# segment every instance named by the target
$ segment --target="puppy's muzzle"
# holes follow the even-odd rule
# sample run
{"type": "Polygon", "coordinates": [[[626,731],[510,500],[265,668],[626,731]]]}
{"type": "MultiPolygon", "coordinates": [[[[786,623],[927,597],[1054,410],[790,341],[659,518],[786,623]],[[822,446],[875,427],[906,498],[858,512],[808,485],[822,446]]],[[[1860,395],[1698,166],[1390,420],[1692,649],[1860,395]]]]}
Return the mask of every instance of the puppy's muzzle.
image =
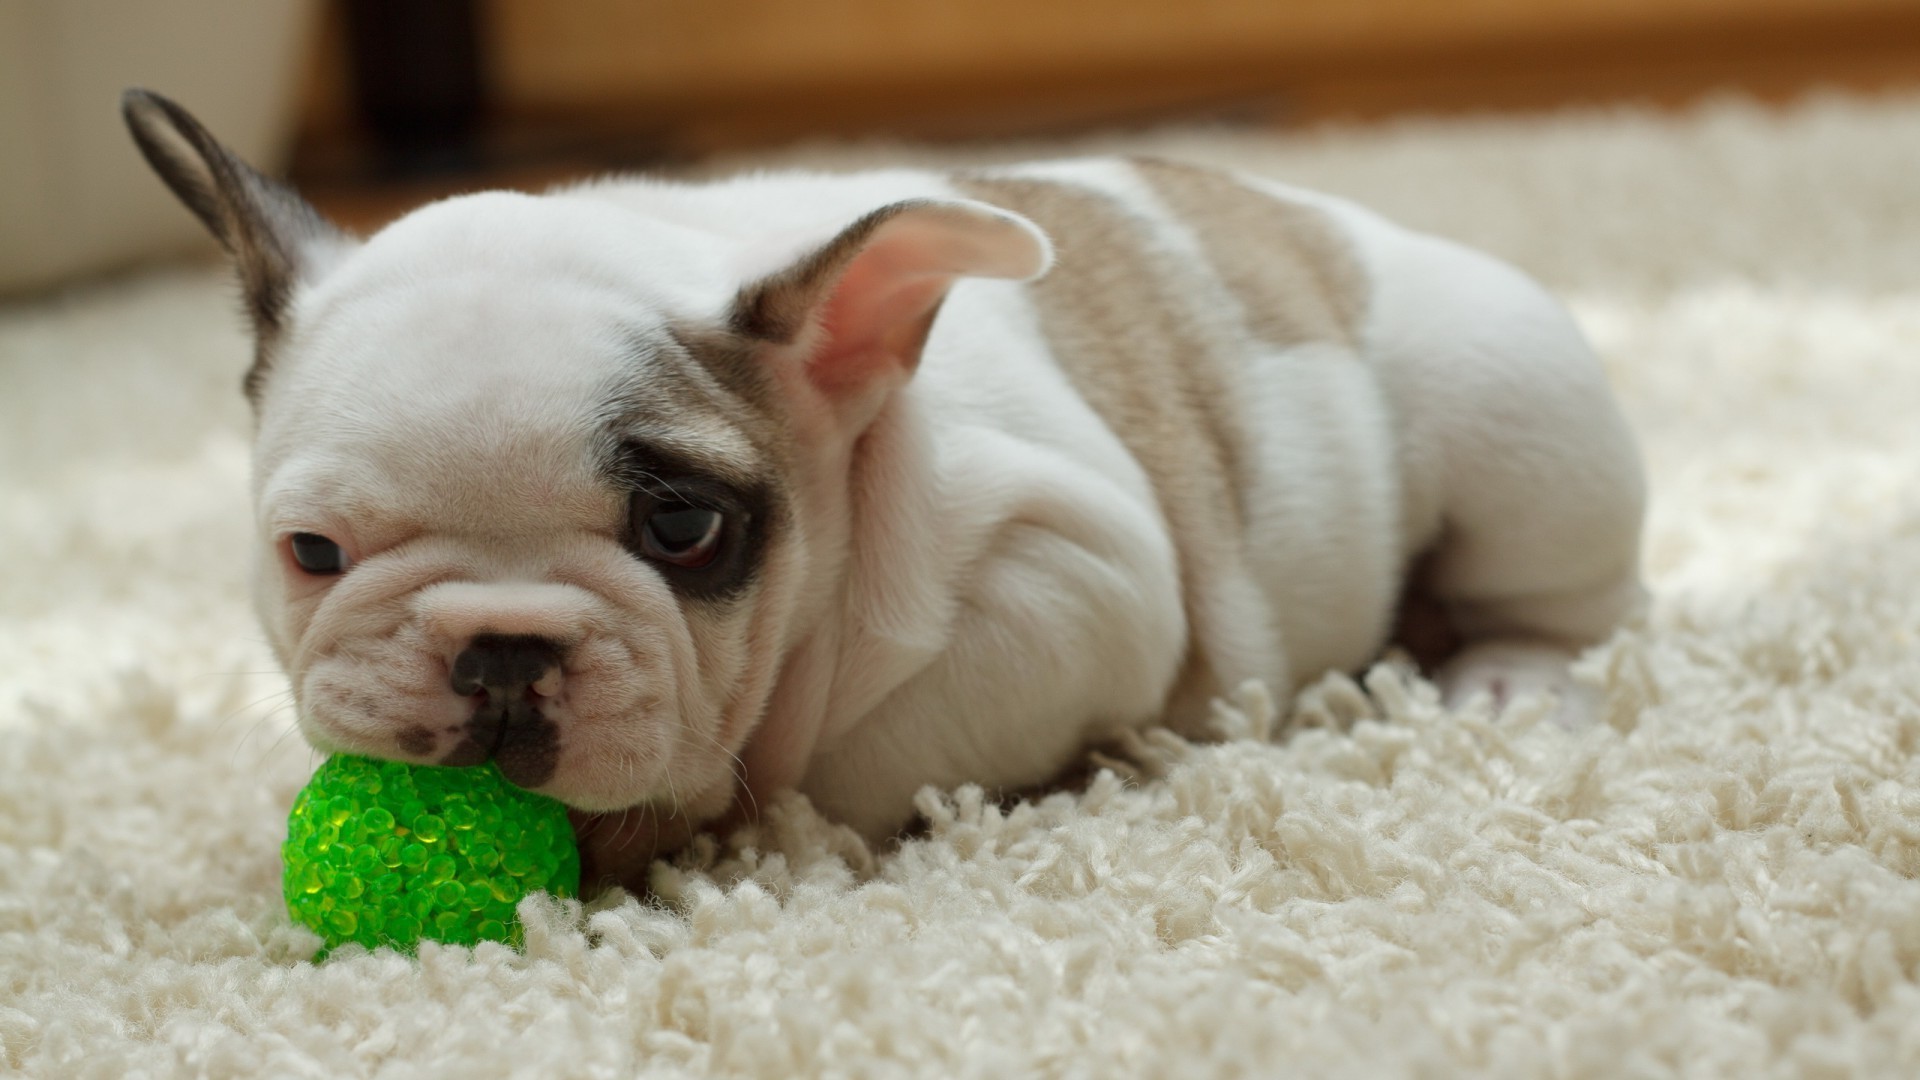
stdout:
{"type": "Polygon", "coordinates": [[[542,712],[542,703],[559,693],[563,667],[562,647],[549,639],[527,635],[477,634],[454,660],[449,677],[452,692],[475,700],[474,712],[466,727],[466,735],[442,761],[445,765],[476,766],[492,757],[506,778],[524,787],[536,787],[551,778],[559,757],[558,726],[542,712]]]}

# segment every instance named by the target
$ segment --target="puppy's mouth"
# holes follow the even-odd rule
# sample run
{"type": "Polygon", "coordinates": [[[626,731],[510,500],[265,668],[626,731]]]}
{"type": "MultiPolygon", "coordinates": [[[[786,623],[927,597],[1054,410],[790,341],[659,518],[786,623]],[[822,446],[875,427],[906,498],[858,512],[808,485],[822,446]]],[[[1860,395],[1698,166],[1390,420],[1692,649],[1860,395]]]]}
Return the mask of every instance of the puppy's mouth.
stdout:
{"type": "Polygon", "coordinates": [[[516,702],[487,698],[478,705],[461,738],[441,760],[441,764],[451,766],[476,766],[493,759],[505,778],[520,787],[538,788],[551,780],[557,768],[560,754],[558,725],[543,715],[537,702],[524,700],[516,702]]]}
{"type": "MultiPolygon", "coordinates": [[[[559,726],[543,711],[551,706],[561,683],[561,650],[543,638],[482,634],[455,658],[450,680],[453,691],[473,701],[473,713],[462,729],[460,739],[439,763],[450,766],[476,766],[492,759],[506,779],[524,788],[538,788],[552,780],[560,758],[559,726]]],[[[414,744],[431,748],[432,734],[422,729],[414,744]]]]}

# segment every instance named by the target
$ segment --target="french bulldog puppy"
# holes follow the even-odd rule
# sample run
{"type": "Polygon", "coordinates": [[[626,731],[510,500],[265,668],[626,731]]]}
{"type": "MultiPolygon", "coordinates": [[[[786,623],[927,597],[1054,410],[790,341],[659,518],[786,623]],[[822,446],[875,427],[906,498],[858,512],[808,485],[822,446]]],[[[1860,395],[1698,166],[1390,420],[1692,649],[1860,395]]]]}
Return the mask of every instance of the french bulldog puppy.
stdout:
{"type": "Polygon", "coordinates": [[[426,763],[496,763],[510,780],[570,804],[599,878],[639,884],[654,853],[787,787],[875,838],[902,828],[923,784],[1025,788],[1053,777],[1089,743],[1156,720],[1199,733],[1212,698],[1250,678],[1284,695],[1327,670],[1362,668],[1388,644],[1404,599],[1416,592],[1455,644],[1441,679],[1453,695],[1562,685],[1572,652],[1602,639],[1640,603],[1641,464],[1595,358],[1560,305],[1515,269],[1449,242],[1409,232],[1351,204],[1259,179],[1153,160],[1083,160],[961,172],[771,173],[697,186],[619,177],[534,196],[492,192],[435,202],[360,240],[239,160],[172,101],[130,90],[123,113],[149,163],[233,255],[258,342],[244,385],[256,412],[257,609],[296,695],[300,728],[317,749],[426,763]]]}

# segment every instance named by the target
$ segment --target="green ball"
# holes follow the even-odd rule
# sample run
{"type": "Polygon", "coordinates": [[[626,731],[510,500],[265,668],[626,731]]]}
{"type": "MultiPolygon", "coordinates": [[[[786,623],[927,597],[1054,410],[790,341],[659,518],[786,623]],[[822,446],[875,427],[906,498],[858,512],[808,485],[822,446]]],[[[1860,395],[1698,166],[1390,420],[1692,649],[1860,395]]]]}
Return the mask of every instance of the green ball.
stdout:
{"type": "Polygon", "coordinates": [[[486,939],[519,945],[522,937],[514,906],[526,895],[543,890],[559,897],[578,894],[581,862],[564,805],[508,783],[492,763],[472,768],[417,766],[350,756],[334,756],[316,771],[293,805],[283,851],[285,896],[292,919],[321,935],[329,950],[350,941],[411,952],[422,938],[467,946],[486,939]]]}

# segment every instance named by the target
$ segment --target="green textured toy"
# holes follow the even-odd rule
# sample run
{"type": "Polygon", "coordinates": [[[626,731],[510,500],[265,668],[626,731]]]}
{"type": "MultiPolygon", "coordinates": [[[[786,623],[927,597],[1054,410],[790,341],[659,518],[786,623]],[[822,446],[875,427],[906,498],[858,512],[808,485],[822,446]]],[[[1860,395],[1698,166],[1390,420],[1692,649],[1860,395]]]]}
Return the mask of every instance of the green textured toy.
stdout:
{"type": "Polygon", "coordinates": [[[580,890],[580,858],[563,804],[509,784],[492,764],[469,768],[419,766],[336,755],[316,771],[293,805],[283,852],[285,897],[293,920],[317,932],[331,949],[348,942],[412,951],[422,938],[466,946],[485,940],[521,943],[515,904],[536,890],[569,897],[580,890]]]}

